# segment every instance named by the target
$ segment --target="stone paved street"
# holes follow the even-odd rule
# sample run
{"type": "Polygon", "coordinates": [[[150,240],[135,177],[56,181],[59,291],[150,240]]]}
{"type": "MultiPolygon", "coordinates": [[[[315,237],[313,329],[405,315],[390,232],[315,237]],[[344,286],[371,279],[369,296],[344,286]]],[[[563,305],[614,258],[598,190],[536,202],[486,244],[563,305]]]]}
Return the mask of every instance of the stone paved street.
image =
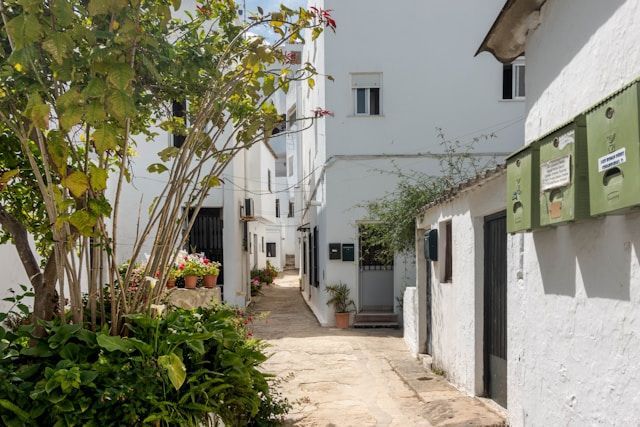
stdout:
{"type": "Polygon", "coordinates": [[[300,295],[297,276],[286,275],[268,288],[255,306],[255,311],[267,314],[266,319],[258,320],[254,326],[254,335],[267,341],[271,346],[268,352],[272,355],[265,365],[266,370],[281,377],[290,375],[290,379],[282,384],[283,392],[291,401],[300,401],[289,415],[288,425],[300,426],[484,426],[503,425],[503,420],[475,399],[465,396],[447,383],[443,378],[424,370],[406,349],[400,330],[378,329],[359,329],[339,330],[320,326],[300,295]]]}

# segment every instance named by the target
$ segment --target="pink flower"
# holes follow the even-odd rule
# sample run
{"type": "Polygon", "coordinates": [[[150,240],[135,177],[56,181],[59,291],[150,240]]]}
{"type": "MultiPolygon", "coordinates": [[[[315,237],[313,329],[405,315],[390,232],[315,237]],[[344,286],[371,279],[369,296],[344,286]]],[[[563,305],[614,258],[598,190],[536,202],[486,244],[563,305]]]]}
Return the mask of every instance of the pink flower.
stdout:
{"type": "Polygon", "coordinates": [[[335,115],[332,111],[318,107],[311,111],[314,115],[315,118],[330,116],[332,117],[335,115]]]}
{"type": "Polygon", "coordinates": [[[330,29],[335,32],[337,25],[336,21],[332,18],[331,13],[334,10],[328,9],[323,9],[316,7],[310,7],[310,13],[319,20],[320,23],[325,25],[325,27],[330,29]]]}

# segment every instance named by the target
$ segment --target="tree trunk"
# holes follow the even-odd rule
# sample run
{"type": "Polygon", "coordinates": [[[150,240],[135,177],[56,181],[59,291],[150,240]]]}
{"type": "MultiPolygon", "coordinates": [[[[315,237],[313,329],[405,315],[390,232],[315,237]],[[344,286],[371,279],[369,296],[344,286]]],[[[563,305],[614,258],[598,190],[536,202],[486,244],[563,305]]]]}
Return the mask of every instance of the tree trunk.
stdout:
{"type": "MultiPolygon", "coordinates": [[[[57,274],[56,270],[55,257],[51,253],[43,272],[38,263],[29,241],[27,229],[0,205],[0,224],[4,230],[10,234],[26,273],[33,288],[35,296],[34,301],[33,320],[51,320],[55,316],[57,305],[57,294],[55,288],[57,274]]],[[[37,328],[37,333],[40,334],[44,332],[37,328]]]]}

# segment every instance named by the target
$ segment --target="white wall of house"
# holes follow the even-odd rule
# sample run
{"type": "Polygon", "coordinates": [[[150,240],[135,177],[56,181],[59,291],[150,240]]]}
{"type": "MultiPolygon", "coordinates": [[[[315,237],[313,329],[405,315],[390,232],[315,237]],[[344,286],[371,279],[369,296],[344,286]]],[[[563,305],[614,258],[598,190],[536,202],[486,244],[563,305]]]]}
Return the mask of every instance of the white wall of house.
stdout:
{"type": "MultiPolygon", "coordinates": [[[[31,287],[29,279],[23,267],[17,252],[16,247],[12,244],[1,244],[0,249],[0,312],[5,312],[11,308],[13,304],[2,299],[12,296],[10,289],[14,289],[17,293],[21,293],[20,285],[25,285],[31,287]]],[[[30,306],[32,301],[27,301],[30,306]]]]}
{"type": "MultiPolygon", "coordinates": [[[[322,324],[333,323],[331,309],[326,306],[327,295],[323,290],[326,284],[342,281],[350,286],[352,296],[358,302],[358,262],[328,261],[328,243],[357,243],[357,224],[367,219],[367,210],[358,207],[360,203],[378,198],[395,189],[396,176],[379,171],[394,171],[394,162],[402,168],[436,174],[440,172],[439,163],[428,154],[442,152],[436,130],[441,127],[446,137],[468,142],[475,136],[493,133],[497,137],[476,147],[481,152],[510,152],[522,142],[523,101],[502,101],[502,66],[489,57],[472,58],[479,39],[503,5],[502,0],[481,3],[470,1],[433,3],[414,0],[398,2],[377,2],[374,7],[366,0],[339,1],[327,0],[313,3],[332,11],[339,26],[335,35],[329,30],[315,41],[305,44],[302,61],[311,61],[321,73],[332,75],[335,82],[319,78],[314,91],[302,86],[301,110],[308,114],[313,108],[323,107],[333,111],[335,116],[322,119],[302,134],[298,158],[302,167],[301,176],[311,175],[304,188],[305,214],[301,223],[319,227],[320,287],[305,287],[305,295],[322,324]],[[377,116],[355,116],[352,73],[380,73],[381,89],[381,114],[377,116]],[[384,29],[373,23],[385,22],[384,29]],[[315,202],[313,207],[309,203],[312,195],[315,202]]],[[[402,296],[401,282],[394,284],[394,299],[402,296]]],[[[406,274],[396,272],[396,282],[406,274]]]]}
{"type": "MultiPolygon", "coordinates": [[[[640,387],[638,363],[640,359],[640,336],[637,332],[640,321],[640,215],[629,213],[509,237],[508,352],[509,376],[508,403],[511,425],[610,425],[621,426],[636,425],[640,417],[640,387]]],[[[596,0],[550,0],[542,9],[540,26],[529,35],[526,46],[527,60],[527,114],[525,140],[529,143],[640,76],[640,2],[629,0],[602,1],[596,0]]]]}
{"type": "Polygon", "coordinates": [[[432,263],[432,351],[433,365],[445,371],[448,380],[469,394],[480,395],[483,391],[483,333],[484,217],[505,210],[505,200],[506,176],[501,170],[482,182],[465,190],[451,200],[428,209],[417,221],[416,261],[418,277],[415,291],[422,300],[417,315],[406,313],[406,316],[417,316],[418,334],[414,335],[415,342],[410,342],[409,347],[424,352],[425,346],[427,317],[425,300],[427,271],[423,248],[423,237],[426,230],[439,229],[438,246],[438,261],[432,263]],[[444,283],[445,237],[443,224],[446,220],[452,223],[452,281],[444,283]]]}

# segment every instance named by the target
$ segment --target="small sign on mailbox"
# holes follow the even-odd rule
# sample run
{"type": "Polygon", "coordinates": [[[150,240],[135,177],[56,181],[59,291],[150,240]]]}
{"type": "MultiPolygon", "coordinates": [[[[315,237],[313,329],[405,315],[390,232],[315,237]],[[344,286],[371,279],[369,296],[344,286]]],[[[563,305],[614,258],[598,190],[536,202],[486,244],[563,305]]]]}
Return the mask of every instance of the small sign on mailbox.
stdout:
{"type": "Polygon", "coordinates": [[[342,256],[341,251],[341,244],[339,243],[330,243],[329,246],[329,259],[332,260],[340,260],[342,256]]]}
{"type": "Polygon", "coordinates": [[[568,155],[561,157],[542,163],[540,167],[541,177],[541,190],[543,191],[563,187],[571,184],[571,155],[568,155]]]}

